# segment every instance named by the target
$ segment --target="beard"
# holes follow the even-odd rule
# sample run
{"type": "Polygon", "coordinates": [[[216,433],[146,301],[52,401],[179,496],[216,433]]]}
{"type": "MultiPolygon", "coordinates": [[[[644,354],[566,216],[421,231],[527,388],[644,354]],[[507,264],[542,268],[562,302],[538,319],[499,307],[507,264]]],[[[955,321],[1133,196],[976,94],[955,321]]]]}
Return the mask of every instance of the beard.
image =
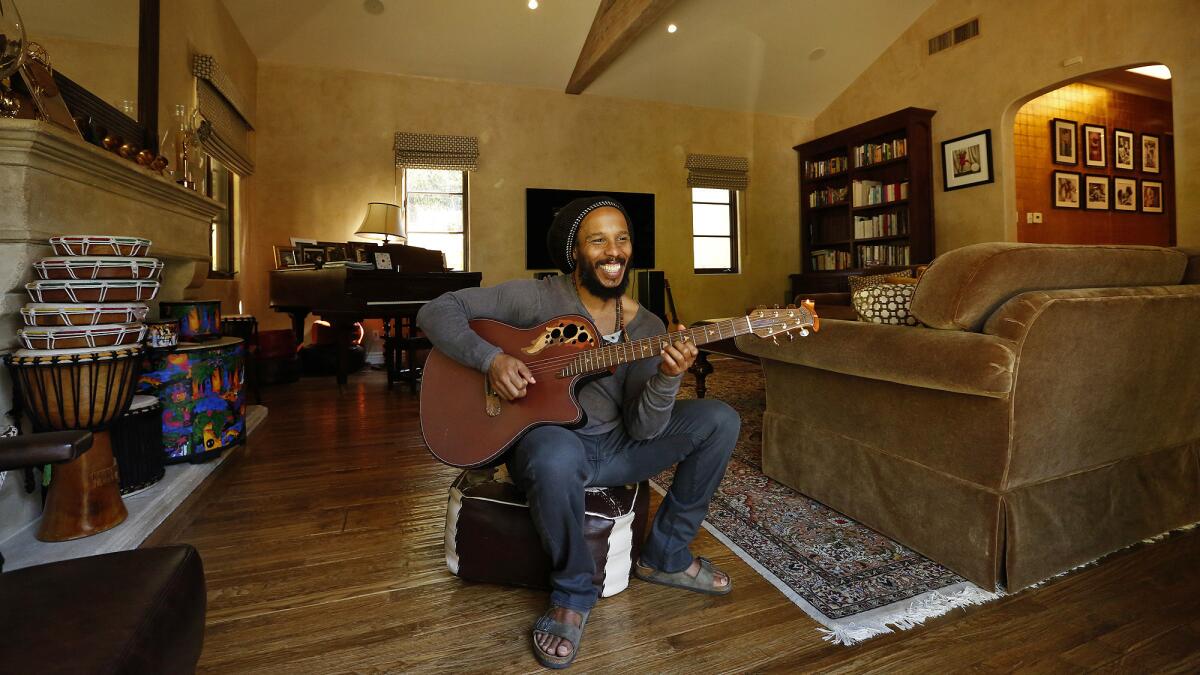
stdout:
{"type": "Polygon", "coordinates": [[[618,285],[611,287],[604,285],[599,277],[598,265],[612,261],[601,261],[589,268],[577,267],[582,285],[593,295],[605,300],[617,298],[625,294],[629,281],[627,261],[623,259],[617,259],[622,265],[622,276],[618,285]]]}

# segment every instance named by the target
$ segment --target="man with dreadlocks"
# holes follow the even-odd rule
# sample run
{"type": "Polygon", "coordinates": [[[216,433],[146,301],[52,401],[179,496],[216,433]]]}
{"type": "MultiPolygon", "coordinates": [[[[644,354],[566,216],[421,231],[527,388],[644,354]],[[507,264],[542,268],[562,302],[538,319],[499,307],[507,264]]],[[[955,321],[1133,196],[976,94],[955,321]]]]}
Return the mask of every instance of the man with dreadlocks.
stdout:
{"type": "MultiPolygon", "coordinates": [[[[688,547],[707,512],[709,502],[724,473],[739,432],[740,418],[730,406],[715,400],[675,400],[682,377],[698,354],[693,342],[680,340],[666,346],[658,359],[646,359],[618,366],[614,375],[587,383],[577,397],[588,418],[578,430],[548,425],[533,429],[520,440],[506,459],[510,474],[528,498],[531,516],[552,563],[550,607],[533,625],[533,652],[542,665],[561,669],[574,661],[588,616],[599,595],[593,583],[594,564],[584,540],[584,488],[592,486],[617,486],[640,482],[677,463],[673,485],[662,501],[633,573],[642,580],[718,596],[732,591],[731,579],[707,560],[693,556],[688,547]]],[[[521,398],[538,382],[524,363],[482,339],[469,328],[468,321],[483,317],[526,328],[565,314],[587,315],[609,343],[655,336],[666,332],[662,321],[625,295],[632,249],[628,215],[619,203],[607,197],[586,197],[572,201],[556,214],[547,238],[550,255],[563,274],[543,280],[517,280],[486,288],[471,288],[446,294],[426,305],[417,316],[418,323],[438,349],[459,362],[485,373],[493,388],[508,401],[521,398]]]]}

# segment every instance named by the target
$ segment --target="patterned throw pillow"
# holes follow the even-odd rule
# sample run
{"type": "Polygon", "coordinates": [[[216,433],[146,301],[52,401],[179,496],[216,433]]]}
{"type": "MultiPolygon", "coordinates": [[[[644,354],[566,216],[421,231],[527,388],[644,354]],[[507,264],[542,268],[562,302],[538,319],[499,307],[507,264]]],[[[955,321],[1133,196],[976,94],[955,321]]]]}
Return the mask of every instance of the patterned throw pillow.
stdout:
{"type": "Polygon", "coordinates": [[[860,321],[898,325],[916,326],[919,322],[908,312],[915,286],[915,280],[911,268],[890,273],[852,277],[848,279],[851,290],[852,304],[860,321]]]}
{"type": "Polygon", "coordinates": [[[902,283],[881,283],[858,290],[852,296],[852,303],[859,316],[859,321],[896,325],[917,326],[919,322],[908,311],[916,286],[912,284],[902,283]]]}
{"type": "Polygon", "coordinates": [[[904,270],[882,274],[852,276],[848,278],[849,287],[852,295],[866,288],[886,283],[889,278],[904,277],[912,277],[912,269],[906,269],[904,270]]]}

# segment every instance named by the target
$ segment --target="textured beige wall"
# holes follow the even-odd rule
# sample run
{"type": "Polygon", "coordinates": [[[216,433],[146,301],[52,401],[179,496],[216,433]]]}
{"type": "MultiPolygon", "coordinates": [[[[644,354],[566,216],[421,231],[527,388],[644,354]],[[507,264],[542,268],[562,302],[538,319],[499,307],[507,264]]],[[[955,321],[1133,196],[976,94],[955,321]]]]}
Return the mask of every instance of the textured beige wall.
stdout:
{"type": "Polygon", "coordinates": [[[247,312],[256,314],[264,328],[286,327],[286,318],[267,309],[267,271],[273,267],[272,244],[287,244],[292,236],[332,241],[348,241],[361,220],[367,202],[393,200],[392,137],[398,130],[478,136],[480,143],[480,168],[469,177],[470,269],[483,272],[485,285],[531,276],[525,269],[525,187],[571,188],[656,193],[656,266],[668,273],[684,321],[734,313],[751,304],[782,302],[789,273],[798,268],[798,211],[796,158],[791,146],[811,136],[811,120],[747,114],[508,86],[262,64],[259,70],[258,170],[251,206],[253,220],[241,284],[247,312]],[[744,155],[751,159],[751,188],[746,192],[741,275],[701,276],[692,274],[691,216],[684,161],[687,152],[744,155]]]}
{"type": "MultiPolygon", "coordinates": [[[[195,85],[191,70],[192,56],[198,53],[211,54],[228,74],[243,100],[252,123],[256,123],[255,113],[258,79],[258,60],[220,0],[172,0],[161,3],[160,29],[159,118],[160,135],[172,124],[174,105],[183,104],[190,110],[195,108],[195,85]]],[[[188,297],[221,300],[224,313],[237,313],[241,278],[232,280],[211,280],[202,287],[188,292],[188,297]]],[[[238,221],[235,266],[240,269],[240,261],[247,249],[247,237],[252,226],[249,204],[255,189],[255,176],[240,182],[242,210],[237,216],[238,221]]],[[[255,156],[255,134],[251,133],[249,141],[251,157],[255,156]]]]}
{"type": "Polygon", "coordinates": [[[945,193],[935,188],[936,247],[938,253],[972,243],[1001,240],[1016,241],[1016,213],[1014,192],[1013,121],[1021,103],[1088,72],[1144,63],[1165,63],[1173,73],[1173,91],[1176,173],[1177,242],[1181,245],[1200,246],[1200,196],[1200,37],[1200,3],[1195,0],[1008,0],[939,0],[815,120],[818,136],[910,105],[939,111],[933,119],[934,184],[941,184],[940,142],[983,129],[992,129],[996,183],[945,193]],[[981,36],[939,54],[927,55],[927,39],[974,17],[980,17],[981,36]],[[1081,64],[1063,66],[1064,60],[1082,56],[1081,64]]]}

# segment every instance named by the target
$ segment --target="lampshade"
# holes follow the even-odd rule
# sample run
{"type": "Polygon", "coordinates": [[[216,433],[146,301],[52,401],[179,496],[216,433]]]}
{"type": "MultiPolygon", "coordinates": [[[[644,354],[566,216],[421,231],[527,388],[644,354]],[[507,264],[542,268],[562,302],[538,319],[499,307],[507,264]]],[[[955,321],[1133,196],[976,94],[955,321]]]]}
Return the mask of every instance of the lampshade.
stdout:
{"type": "Polygon", "coordinates": [[[360,226],[355,234],[362,238],[382,240],[387,243],[392,239],[397,239],[402,243],[406,242],[407,236],[401,208],[395,204],[387,203],[371,202],[360,226]]]}

